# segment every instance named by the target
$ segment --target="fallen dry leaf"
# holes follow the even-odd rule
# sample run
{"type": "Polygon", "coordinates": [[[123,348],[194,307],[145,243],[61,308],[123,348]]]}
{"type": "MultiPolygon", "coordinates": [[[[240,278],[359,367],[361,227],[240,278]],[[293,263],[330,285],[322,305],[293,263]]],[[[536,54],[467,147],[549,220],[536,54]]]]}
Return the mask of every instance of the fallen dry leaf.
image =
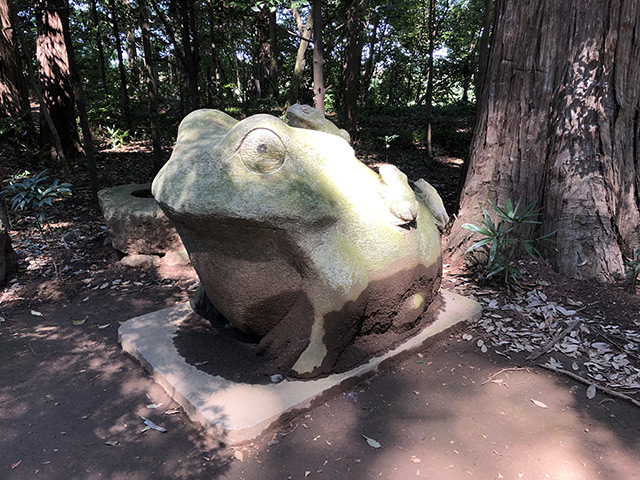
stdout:
{"type": "Polygon", "coordinates": [[[382,445],[377,441],[376,440],[365,435],[362,435],[366,440],[369,446],[370,446],[373,448],[381,448],[382,445]]]}
{"type": "Polygon", "coordinates": [[[547,405],[540,401],[533,399],[530,400],[537,406],[541,408],[548,408],[547,405]]]}

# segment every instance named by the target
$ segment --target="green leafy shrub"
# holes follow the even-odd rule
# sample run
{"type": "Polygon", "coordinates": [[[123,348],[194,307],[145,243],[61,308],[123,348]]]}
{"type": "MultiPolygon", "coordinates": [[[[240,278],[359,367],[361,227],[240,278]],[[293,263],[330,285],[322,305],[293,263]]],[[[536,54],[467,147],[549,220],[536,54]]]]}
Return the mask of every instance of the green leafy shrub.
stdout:
{"type": "Polygon", "coordinates": [[[110,148],[119,148],[125,145],[127,139],[129,135],[129,131],[127,130],[123,131],[118,128],[106,126],[104,129],[106,136],[106,141],[110,148]]]}
{"type": "Polygon", "coordinates": [[[384,141],[385,147],[387,150],[391,147],[392,143],[401,135],[395,134],[391,135],[385,135],[384,137],[384,141]]]}
{"type": "Polygon", "coordinates": [[[48,207],[52,205],[53,200],[71,192],[71,184],[54,180],[50,183],[46,169],[39,173],[31,176],[30,172],[26,171],[11,177],[7,180],[8,184],[0,192],[0,198],[5,198],[9,200],[10,209],[19,212],[27,209],[31,209],[37,213],[36,226],[40,228],[46,217],[48,207]]]}
{"type": "Polygon", "coordinates": [[[512,263],[512,259],[518,247],[522,247],[529,256],[541,256],[535,247],[538,242],[551,239],[555,232],[533,239],[523,239],[518,236],[517,231],[518,227],[523,224],[534,224],[541,223],[536,220],[541,210],[535,208],[535,201],[520,210],[521,199],[514,205],[511,199],[506,199],[501,207],[489,201],[499,219],[497,223],[493,221],[487,210],[483,208],[484,219],[481,225],[466,223],[461,226],[484,237],[468,248],[467,252],[479,250],[485,253],[481,260],[477,260],[477,266],[480,270],[481,279],[501,278],[508,286],[521,277],[521,272],[512,263]]]}

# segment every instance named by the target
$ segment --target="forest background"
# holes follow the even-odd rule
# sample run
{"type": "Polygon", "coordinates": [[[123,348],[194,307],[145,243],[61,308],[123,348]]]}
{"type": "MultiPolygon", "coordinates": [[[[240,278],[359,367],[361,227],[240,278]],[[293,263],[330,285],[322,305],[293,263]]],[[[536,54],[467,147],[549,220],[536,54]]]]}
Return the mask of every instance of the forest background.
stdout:
{"type": "MultiPolygon", "coordinates": [[[[239,118],[259,111],[281,115],[292,103],[312,104],[353,135],[357,151],[371,142],[383,151],[406,147],[419,154],[416,158],[429,168],[435,158],[446,154],[466,159],[455,201],[447,205],[459,215],[452,227],[447,254],[459,259],[475,237],[463,224],[487,222],[482,208],[518,202],[536,206],[537,220],[523,222],[519,233],[528,239],[553,239],[537,246],[557,271],[576,277],[610,281],[636,274],[640,217],[637,168],[640,164],[638,68],[640,9],[635,1],[541,2],[533,6],[507,0],[346,1],[274,2],[159,0],[39,0],[35,2],[0,0],[2,31],[0,38],[1,135],[24,150],[22,166],[32,171],[50,167],[79,187],[87,178],[93,195],[103,186],[95,156],[96,146],[151,143],[154,172],[167,160],[180,119],[197,108],[217,108],[239,118]],[[394,119],[411,119],[394,130],[394,119]]],[[[19,172],[1,172],[10,179],[19,172]]]]}

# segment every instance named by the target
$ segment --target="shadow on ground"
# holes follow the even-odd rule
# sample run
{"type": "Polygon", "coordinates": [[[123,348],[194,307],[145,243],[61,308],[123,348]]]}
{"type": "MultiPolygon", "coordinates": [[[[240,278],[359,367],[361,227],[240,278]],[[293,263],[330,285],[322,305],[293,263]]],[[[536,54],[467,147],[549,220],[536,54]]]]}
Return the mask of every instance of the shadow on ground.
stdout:
{"type": "Polygon", "coordinates": [[[491,375],[514,365],[506,360],[480,353],[473,344],[459,340],[459,335],[430,348],[421,350],[391,366],[377,377],[354,389],[337,395],[297,418],[279,432],[261,440],[258,446],[247,447],[245,462],[235,462],[222,478],[347,478],[355,480],[377,478],[397,479],[410,477],[440,479],[481,478],[537,478],[572,479],[598,478],[616,480],[636,478],[640,471],[638,436],[640,432],[640,415],[635,407],[601,397],[589,401],[584,394],[585,388],[536,370],[506,371],[483,385],[491,375]],[[379,442],[380,448],[370,446],[365,436],[379,442]],[[548,408],[537,406],[532,400],[544,403],[548,408]]]}
{"type": "Polygon", "coordinates": [[[63,308],[52,305],[39,305],[36,310],[42,317],[32,315],[28,308],[18,312],[0,326],[0,442],[0,478],[91,479],[95,478],[128,479],[211,477],[212,472],[221,472],[230,459],[221,446],[204,435],[188,421],[182,412],[171,415],[162,413],[175,407],[161,389],[130,359],[122,354],[117,342],[117,327],[132,314],[149,312],[160,307],[149,298],[133,298],[112,293],[83,306],[88,318],[82,325],[73,325],[78,300],[63,308]],[[141,415],[168,429],[167,433],[151,430],[142,433],[144,426],[141,415]],[[146,405],[164,403],[153,409],[146,405]]]}

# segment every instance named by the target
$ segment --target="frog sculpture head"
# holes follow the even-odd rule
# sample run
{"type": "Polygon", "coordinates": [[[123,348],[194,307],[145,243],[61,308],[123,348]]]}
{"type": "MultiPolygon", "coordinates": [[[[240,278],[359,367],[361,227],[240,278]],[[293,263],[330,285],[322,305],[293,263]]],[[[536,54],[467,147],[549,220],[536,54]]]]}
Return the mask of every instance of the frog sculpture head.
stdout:
{"type": "Polygon", "coordinates": [[[383,332],[390,328],[411,328],[436,295],[441,279],[440,237],[430,210],[415,196],[402,172],[390,165],[382,166],[379,174],[356,159],[352,147],[341,136],[289,126],[274,116],[256,115],[239,122],[217,110],[197,110],[186,117],[181,124],[172,157],[153,180],[152,194],[177,228],[208,298],[230,323],[241,330],[259,336],[262,350],[282,368],[296,376],[311,377],[328,372],[357,336],[383,332]]]}

